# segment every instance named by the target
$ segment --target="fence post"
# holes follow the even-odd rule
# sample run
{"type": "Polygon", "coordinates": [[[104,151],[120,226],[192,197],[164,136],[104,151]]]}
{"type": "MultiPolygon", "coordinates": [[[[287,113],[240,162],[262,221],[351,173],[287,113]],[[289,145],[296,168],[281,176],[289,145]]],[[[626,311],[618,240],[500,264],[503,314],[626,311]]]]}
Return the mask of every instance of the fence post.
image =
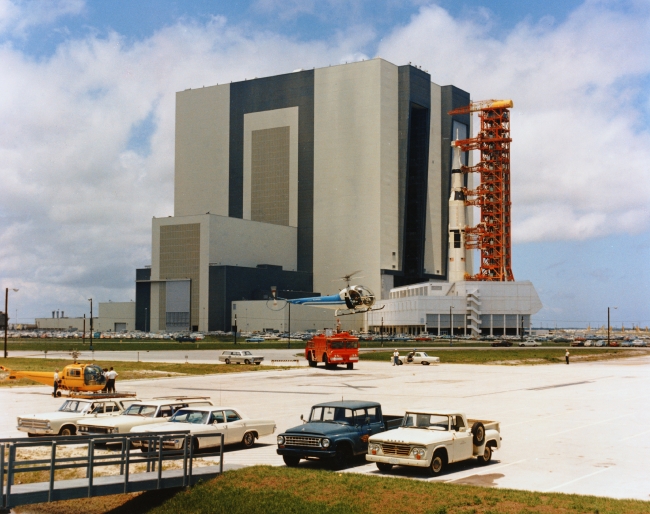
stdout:
{"type": "Polygon", "coordinates": [[[191,486],[192,484],[192,476],[194,448],[194,436],[191,434],[189,434],[189,442],[190,446],[189,450],[190,454],[189,459],[188,485],[191,486]]]}
{"type": "MultiPolygon", "coordinates": [[[[125,457],[124,480],[124,493],[125,495],[128,491],[129,471],[130,451],[126,451],[125,457]]],[[[125,444],[128,445],[129,450],[130,448],[130,438],[127,437],[125,440],[125,444]]]]}
{"type": "Polygon", "coordinates": [[[158,472],[157,485],[157,489],[160,489],[161,483],[162,467],[163,445],[163,439],[165,436],[160,435],[159,438],[158,445],[159,443],[158,450],[158,472]]]}
{"type": "Polygon", "coordinates": [[[221,476],[223,473],[223,457],[224,439],[224,435],[222,432],[220,442],[220,453],[219,470],[221,476]]]}
{"type": "Polygon", "coordinates": [[[6,509],[6,504],[4,500],[3,488],[4,486],[4,478],[5,456],[5,445],[1,443],[0,448],[0,494],[2,501],[2,507],[6,509]]]}
{"type": "Polygon", "coordinates": [[[94,439],[89,440],[88,453],[88,466],[87,470],[88,478],[88,498],[92,497],[93,478],[94,450],[94,439]]]}
{"type": "Polygon", "coordinates": [[[188,486],[187,480],[188,464],[188,453],[189,435],[185,434],[184,438],[183,453],[183,486],[186,487],[188,486]]]}
{"type": "Polygon", "coordinates": [[[52,441],[51,453],[50,468],[49,490],[48,493],[48,502],[52,502],[52,495],[54,487],[55,475],[55,467],[56,459],[57,443],[56,441],[52,441]]]}
{"type": "Polygon", "coordinates": [[[5,506],[8,507],[11,505],[10,500],[11,490],[11,486],[13,483],[13,466],[16,454],[16,450],[15,445],[11,444],[9,448],[9,453],[7,474],[6,497],[6,501],[5,506]]]}
{"type": "MultiPolygon", "coordinates": [[[[124,468],[125,450],[127,447],[128,440],[127,442],[126,437],[127,436],[123,436],[122,446],[121,455],[120,471],[120,475],[124,474],[124,468]]],[[[125,452],[128,453],[128,451],[125,452]]]]}

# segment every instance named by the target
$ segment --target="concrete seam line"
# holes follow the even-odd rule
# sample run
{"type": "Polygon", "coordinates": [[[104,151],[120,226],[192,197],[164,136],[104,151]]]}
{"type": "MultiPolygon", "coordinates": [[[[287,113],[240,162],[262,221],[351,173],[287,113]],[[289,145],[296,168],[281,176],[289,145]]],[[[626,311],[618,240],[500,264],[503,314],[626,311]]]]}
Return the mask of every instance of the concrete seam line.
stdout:
{"type": "Polygon", "coordinates": [[[597,471],[583,476],[562,484],[553,487],[546,490],[542,492],[549,492],[563,487],[595,475],[601,473],[610,469],[610,466],[605,468],[597,471]]]}

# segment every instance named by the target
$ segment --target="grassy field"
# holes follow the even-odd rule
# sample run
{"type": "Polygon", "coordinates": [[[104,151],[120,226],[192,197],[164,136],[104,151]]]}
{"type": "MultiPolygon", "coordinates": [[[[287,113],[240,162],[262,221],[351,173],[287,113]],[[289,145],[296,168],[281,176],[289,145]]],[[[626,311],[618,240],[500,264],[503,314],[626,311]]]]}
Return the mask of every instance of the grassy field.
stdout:
{"type": "MultiPolygon", "coordinates": [[[[102,368],[114,367],[119,374],[117,382],[118,389],[120,380],[127,380],[190,375],[201,375],[225,373],[231,373],[275,369],[284,369],[280,367],[245,365],[225,365],[205,364],[153,363],[118,361],[93,361],[102,368]]],[[[72,359],[54,359],[14,358],[10,357],[6,359],[0,359],[0,365],[13,370],[44,371],[54,371],[57,367],[60,371],[64,366],[72,363],[72,359]]],[[[3,372],[0,381],[0,387],[8,387],[28,385],[34,385],[38,383],[27,379],[9,380],[3,372]]]]}
{"type": "Polygon", "coordinates": [[[123,514],[132,513],[171,514],[183,513],[274,514],[298,513],[323,514],[387,514],[392,513],[427,514],[490,514],[533,513],[548,514],[587,513],[610,514],[650,513],[650,502],[555,493],[539,493],[526,491],[426,482],[414,480],[281,467],[256,466],[227,472],[221,477],[183,491],[154,491],[136,496],[126,495],[28,506],[16,509],[17,513],[63,514],[71,512],[123,514]]]}
{"type": "MultiPolygon", "coordinates": [[[[428,351],[427,354],[439,357],[441,363],[468,364],[547,364],[564,362],[564,348],[539,348],[533,349],[503,348],[495,351],[477,350],[462,350],[428,351]]],[[[578,352],[571,348],[571,361],[589,361],[622,358],[649,354],[645,350],[591,349],[582,347],[578,352]]],[[[381,352],[370,352],[360,353],[360,360],[375,361],[383,361],[389,363],[393,352],[381,352]]],[[[402,351],[401,356],[403,360],[407,357],[402,351]]]]}

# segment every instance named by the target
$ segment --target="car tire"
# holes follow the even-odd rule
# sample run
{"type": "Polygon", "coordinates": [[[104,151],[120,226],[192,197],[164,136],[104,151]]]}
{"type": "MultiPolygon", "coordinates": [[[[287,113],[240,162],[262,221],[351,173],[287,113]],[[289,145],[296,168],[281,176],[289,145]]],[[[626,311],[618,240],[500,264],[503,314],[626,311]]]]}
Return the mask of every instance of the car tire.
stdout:
{"type": "Polygon", "coordinates": [[[250,361],[249,359],[245,359],[244,363],[247,365],[250,365],[250,361]]]}
{"type": "Polygon", "coordinates": [[[29,438],[38,437],[39,437],[39,434],[32,433],[28,433],[27,435],[29,438]]]}
{"type": "Polygon", "coordinates": [[[227,365],[231,364],[231,362],[229,358],[226,358],[225,360],[225,364],[227,364],[227,365]]]}
{"type": "Polygon", "coordinates": [[[291,455],[284,455],[283,458],[284,463],[289,467],[296,467],[298,466],[301,459],[298,457],[291,455]]]}
{"type": "Polygon", "coordinates": [[[316,361],[311,360],[311,359],[312,358],[308,359],[308,363],[309,367],[316,367],[317,365],[316,361]]]}
{"type": "Polygon", "coordinates": [[[353,363],[347,363],[347,369],[349,370],[353,370],[353,363]]]}
{"type": "Polygon", "coordinates": [[[76,434],[76,430],[74,426],[66,425],[60,429],[58,435],[63,436],[72,436],[76,434]]]}
{"type": "Polygon", "coordinates": [[[335,454],[331,459],[330,466],[333,470],[339,470],[343,469],[351,463],[353,455],[351,447],[344,443],[338,445],[335,454]]]}
{"type": "Polygon", "coordinates": [[[429,362],[424,361],[420,364],[425,365],[429,365],[429,362]]]}
{"type": "Polygon", "coordinates": [[[376,465],[379,471],[383,473],[389,472],[393,469],[393,464],[386,463],[382,462],[376,462],[376,465]]]}
{"type": "Polygon", "coordinates": [[[427,469],[429,476],[439,476],[443,471],[446,465],[446,460],[445,456],[443,452],[438,450],[434,454],[430,465],[427,469]]]}
{"type": "Polygon", "coordinates": [[[247,448],[252,448],[255,444],[255,434],[252,432],[246,432],[243,437],[242,442],[243,446],[247,448]]]}
{"type": "Polygon", "coordinates": [[[478,463],[482,465],[486,465],[491,461],[492,455],[492,448],[486,444],[482,455],[477,456],[478,463]]]}
{"type": "Polygon", "coordinates": [[[484,442],[485,438],[485,428],[482,423],[477,421],[473,425],[471,429],[471,433],[473,434],[473,444],[476,446],[482,446],[484,442]]]}
{"type": "Polygon", "coordinates": [[[56,396],[58,398],[60,398],[62,395],[61,391],[57,391],[56,396]]]}

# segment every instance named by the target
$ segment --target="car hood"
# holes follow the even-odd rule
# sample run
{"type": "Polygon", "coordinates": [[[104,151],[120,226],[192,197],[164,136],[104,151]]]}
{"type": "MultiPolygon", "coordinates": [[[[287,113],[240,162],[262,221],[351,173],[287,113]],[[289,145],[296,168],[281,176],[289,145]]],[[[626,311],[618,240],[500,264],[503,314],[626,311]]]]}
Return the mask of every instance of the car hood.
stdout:
{"type": "Polygon", "coordinates": [[[452,438],[452,433],[448,431],[439,431],[427,429],[409,428],[400,428],[384,432],[371,436],[369,442],[405,444],[420,444],[424,445],[431,444],[448,440],[452,438]]]}
{"type": "Polygon", "coordinates": [[[346,433],[353,432],[354,428],[349,425],[344,425],[337,423],[307,423],[302,425],[291,428],[285,431],[286,434],[297,435],[310,435],[331,436],[346,433]]]}
{"type": "Polygon", "coordinates": [[[166,421],[154,423],[136,426],[131,429],[131,432],[171,432],[181,430],[188,430],[191,424],[185,423],[170,423],[166,421]]]}
{"type": "MultiPolygon", "coordinates": [[[[140,418],[137,416],[116,415],[118,416],[99,417],[91,416],[84,417],[79,423],[81,425],[87,425],[109,427],[115,427],[137,424],[144,424],[148,418],[140,418]]],[[[151,418],[157,420],[154,422],[160,422],[159,418],[151,418]]]]}
{"type": "Polygon", "coordinates": [[[81,413],[77,412],[67,412],[55,411],[48,413],[27,415],[23,416],[18,416],[22,419],[51,420],[70,419],[78,419],[85,418],[89,416],[88,414],[85,415],[81,413]]]}

